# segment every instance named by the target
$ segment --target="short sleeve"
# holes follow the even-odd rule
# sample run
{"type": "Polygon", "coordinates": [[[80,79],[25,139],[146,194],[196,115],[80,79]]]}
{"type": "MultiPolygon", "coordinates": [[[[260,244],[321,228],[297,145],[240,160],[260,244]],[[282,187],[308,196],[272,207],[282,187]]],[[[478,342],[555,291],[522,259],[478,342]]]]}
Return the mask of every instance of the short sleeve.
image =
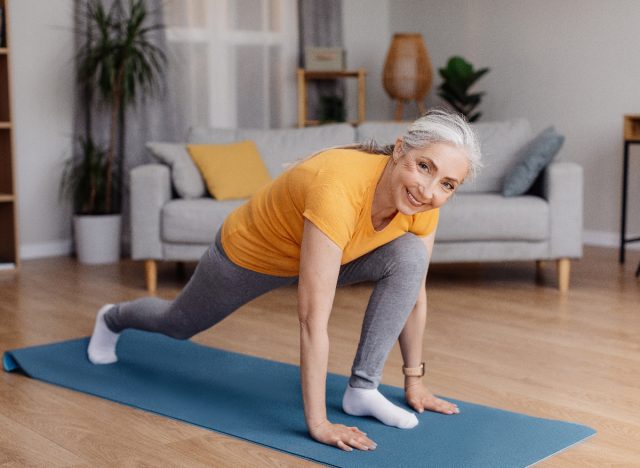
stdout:
{"type": "Polygon", "coordinates": [[[436,230],[438,224],[439,216],[439,210],[440,209],[436,208],[413,216],[413,222],[410,231],[414,234],[420,237],[426,236],[432,233],[436,230]]]}
{"type": "Polygon", "coordinates": [[[354,234],[357,218],[357,210],[343,188],[339,183],[331,183],[325,180],[320,184],[313,184],[306,190],[305,203],[303,217],[309,220],[343,250],[354,234]]]}

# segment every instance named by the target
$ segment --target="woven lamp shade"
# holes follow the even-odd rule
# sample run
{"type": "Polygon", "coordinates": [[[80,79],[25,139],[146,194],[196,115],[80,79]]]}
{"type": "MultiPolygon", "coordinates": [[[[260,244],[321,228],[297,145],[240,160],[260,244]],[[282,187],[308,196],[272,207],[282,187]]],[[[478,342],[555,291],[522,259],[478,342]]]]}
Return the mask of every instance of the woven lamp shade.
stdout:
{"type": "Polygon", "coordinates": [[[383,74],[383,84],[386,91],[393,99],[400,101],[414,100],[419,101],[425,98],[432,85],[432,68],[428,52],[421,34],[415,33],[400,33],[394,35],[385,62],[383,74]]]}

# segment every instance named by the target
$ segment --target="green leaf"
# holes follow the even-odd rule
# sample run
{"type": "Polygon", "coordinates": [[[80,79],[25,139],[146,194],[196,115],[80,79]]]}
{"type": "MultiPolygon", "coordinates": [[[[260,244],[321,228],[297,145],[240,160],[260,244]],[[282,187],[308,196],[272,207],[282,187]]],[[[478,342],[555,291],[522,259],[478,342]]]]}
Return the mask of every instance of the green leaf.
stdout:
{"type": "Polygon", "coordinates": [[[437,94],[448,102],[453,104],[454,103],[461,103],[461,100],[456,96],[449,93],[445,91],[441,91],[437,94]]]}
{"type": "Polygon", "coordinates": [[[473,74],[469,80],[469,86],[473,85],[473,84],[485,74],[490,70],[488,68],[484,68],[473,73],[473,74]]]}
{"type": "Polygon", "coordinates": [[[464,81],[468,80],[473,74],[473,67],[461,57],[454,57],[449,60],[448,68],[457,76],[464,81]]]}
{"type": "Polygon", "coordinates": [[[482,113],[473,114],[474,109],[479,105],[484,92],[473,93],[469,93],[469,89],[474,83],[488,72],[490,68],[483,68],[475,71],[473,65],[460,56],[453,56],[448,61],[446,67],[439,69],[439,73],[443,80],[442,84],[438,87],[438,95],[452,106],[453,108],[467,116],[472,114],[477,119],[482,113]]]}

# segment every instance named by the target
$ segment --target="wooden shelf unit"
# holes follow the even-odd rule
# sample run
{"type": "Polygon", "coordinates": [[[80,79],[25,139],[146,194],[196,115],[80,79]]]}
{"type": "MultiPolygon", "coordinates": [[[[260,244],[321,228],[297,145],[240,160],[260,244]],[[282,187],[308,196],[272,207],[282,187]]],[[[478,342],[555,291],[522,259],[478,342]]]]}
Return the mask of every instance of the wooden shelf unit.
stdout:
{"type": "Polygon", "coordinates": [[[3,10],[3,26],[5,43],[0,49],[0,270],[13,270],[19,267],[18,225],[17,212],[17,194],[15,180],[14,134],[12,120],[11,57],[9,0],[0,0],[0,5],[3,10]]]}
{"type": "Polygon", "coordinates": [[[351,78],[356,78],[358,83],[358,118],[349,122],[353,125],[357,125],[361,123],[365,120],[365,81],[366,71],[363,69],[354,70],[324,71],[313,71],[302,69],[298,69],[297,73],[298,93],[298,127],[304,127],[310,125],[319,125],[320,121],[307,119],[307,82],[311,80],[329,80],[351,78]]]}

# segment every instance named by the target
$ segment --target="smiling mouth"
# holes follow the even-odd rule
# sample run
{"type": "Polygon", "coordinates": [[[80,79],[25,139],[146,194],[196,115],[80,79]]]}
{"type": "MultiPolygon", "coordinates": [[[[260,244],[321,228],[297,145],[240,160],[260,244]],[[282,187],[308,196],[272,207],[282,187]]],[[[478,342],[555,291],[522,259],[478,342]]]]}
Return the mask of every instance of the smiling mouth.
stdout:
{"type": "Polygon", "coordinates": [[[412,205],[418,207],[420,207],[424,205],[424,203],[420,202],[410,193],[408,189],[405,189],[407,194],[407,197],[412,205]]]}

